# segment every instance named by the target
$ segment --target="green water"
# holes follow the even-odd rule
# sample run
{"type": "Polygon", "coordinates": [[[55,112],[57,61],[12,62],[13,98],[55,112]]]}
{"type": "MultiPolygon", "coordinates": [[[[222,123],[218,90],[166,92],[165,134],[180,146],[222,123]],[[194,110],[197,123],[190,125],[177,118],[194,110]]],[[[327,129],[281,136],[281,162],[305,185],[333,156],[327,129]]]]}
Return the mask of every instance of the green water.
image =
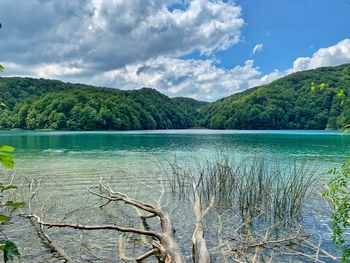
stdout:
{"type": "MultiPolygon", "coordinates": [[[[127,222],[127,216],[117,219],[107,213],[98,216],[96,210],[89,208],[96,202],[87,192],[86,188],[97,186],[101,178],[111,178],[113,185],[119,190],[153,203],[158,194],[158,182],[164,179],[167,162],[175,160],[180,163],[190,163],[193,158],[210,158],[223,154],[237,159],[261,156],[285,161],[290,159],[311,164],[318,168],[318,173],[325,177],[328,169],[338,165],[350,155],[350,136],[339,132],[317,131],[223,131],[201,130],[166,130],[161,131],[99,132],[16,131],[0,131],[0,144],[13,145],[16,149],[15,156],[15,170],[18,183],[26,187],[33,178],[40,183],[40,194],[38,194],[38,203],[42,204],[41,210],[45,211],[47,220],[56,221],[61,220],[68,213],[71,218],[80,222],[116,223],[139,224],[137,221],[127,222]],[[74,212],[76,207],[81,208],[78,212],[74,212]]],[[[10,233],[20,244],[26,262],[62,262],[55,258],[40,244],[40,239],[30,225],[24,223],[25,219],[17,219],[22,222],[20,229],[10,233]]],[[[61,231],[51,230],[52,235],[59,240],[60,244],[65,250],[80,251],[79,234],[73,234],[69,231],[61,231]]],[[[95,245],[114,252],[118,246],[119,239],[114,236],[94,234],[95,245]]],[[[174,209],[182,218],[174,222],[182,226],[191,219],[191,212],[182,213],[174,209]]],[[[180,231],[177,236],[183,243],[190,244],[190,235],[180,231]]],[[[119,210],[126,213],[135,211],[119,210]]],[[[114,258],[110,262],[120,262],[114,258]]],[[[77,259],[82,262],[88,259],[77,259]]],[[[184,252],[189,255],[190,251],[184,252]]]]}
{"type": "MultiPolygon", "coordinates": [[[[201,130],[167,130],[163,131],[104,132],[28,132],[22,131],[0,132],[0,143],[13,145],[16,149],[17,169],[25,168],[28,161],[34,162],[43,160],[59,164],[61,159],[65,161],[68,159],[75,163],[90,159],[94,160],[91,166],[96,166],[101,163],[106,165],[123,163],[127,162],[131,166],[136,166],[135,161],[140,165],[139,159],[146,161],[153,158],[160,159],[172,158],[176,156],[210,155],[220,153],[236,156],[251,156],[256,154],[278,158],[285,158],[290,157],[310,161],[328,163],[336,163],[345,159],[350,155],[350,135],[338,132],[316,131],[223,131],[201,130]]],[[[60,164],[67,165],[65,162],[60,164]]]]}

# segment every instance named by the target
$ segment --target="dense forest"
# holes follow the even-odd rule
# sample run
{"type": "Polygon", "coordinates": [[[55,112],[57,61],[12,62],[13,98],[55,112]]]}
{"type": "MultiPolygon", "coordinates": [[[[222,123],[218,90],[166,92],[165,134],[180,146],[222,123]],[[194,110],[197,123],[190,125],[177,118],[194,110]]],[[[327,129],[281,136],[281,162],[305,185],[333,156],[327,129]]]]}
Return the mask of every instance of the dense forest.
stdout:
{"type": "Polygon", "coordinates": [[[0,129],[7,129],[17,128],[24,129],[98,130],[170,129],[189,128],[199,127],[218,129],[336,129],[350,122],[350,111],[349,104],[342,104],[342,99],[336,95],[341,89],[346,94],[350,94],[350,64],[340,66],[323,68],[295,73],[264,86],[253,88],[212,103],[206,103],[187,98],[170,98],[153,89],[147,88],[129,91],[107,88],[102,88],[79,84],[64,83],[60,81],[52,80],[25,78],[0,78],[0,102],[7,106],[1,106],[0,115],[0,129]]]}
{"type": "Polygon", "coordinates": [[[0,128],[5,129],[13,128],[30,129],[52,129],[75,130],[123,130],[146,129],[172,129],[196,127],[200,124],[195,117],[195,108],[190,105],[183,104],[160,93],[153,89],[143,88],[139,90],[125,91],[115,89],[101,88],[85,85],[64,83],[59,81],[25,78],[0,78],[0,101],[6,105],[0,112],[0,128]]]}
{"type": "Polygon", "coordinates": [[[350,64],[346,64],[341,66],[320,68],[319,69],[300,72],[295,73],[275,81],[267,85],[246,90],[246,91],[225,98],[203,107],[199,110],[205,115],[202,126],[214,129],[321,129],[337,129],[343,127],[350,122],[350,108],[348,103],[343,103],[350,92],[350,64]],[[342,97],[337,96],[339,91],[347,95],[342,97]]]}

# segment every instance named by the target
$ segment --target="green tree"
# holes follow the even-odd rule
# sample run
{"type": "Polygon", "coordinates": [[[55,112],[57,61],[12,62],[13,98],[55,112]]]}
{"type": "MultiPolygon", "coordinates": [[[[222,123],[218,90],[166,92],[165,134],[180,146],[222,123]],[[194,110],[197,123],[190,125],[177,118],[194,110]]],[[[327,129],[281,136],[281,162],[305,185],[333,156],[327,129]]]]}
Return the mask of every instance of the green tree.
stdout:
{"type": "MultiPolygon", "coordinates": [[[[4,263],[14,259],[14,257],[20,257],[20,254],[18,250],[17,245],[13,242],[9,240],[3,232],[4,230],[4,226],[12,220],[8,211],[7,212],[8,208],[16,208],[23,205],[25,203],[18,203],[6,198],[9,195],[6,195],[8,192],[17,188],[16,186],[11,184],[9,185],[1,181],[0,186],[1,198],[0,196],[1,203],[5,205],[0,209],[0,231],[4,238],[0,239],[0,249],[3,253],[4,263]]],[[[11,147],[4,145],[0,145],[0,164],[4,167],[9,169],[13,169],[14,163],[12,156],[9,154],[15,149],[11,147]]]]}
{"type": "Polygon", "coordinates": [[[350,159],[342,165],[340,169],[333,168],[329,172],[331,178],[328,184],[328,189],[322,194],[326,197],[329,198],[331,202],[334,209],[332,216],[333,223],[332,226],[332,232],[333,243],[341,247],[343,253],[342,262],[350,262],[350,243],[343,238],[350,225],[349,218],[350,214],[350,159]]]}
{"type": "MultiPolygon", "coordinates": [[[[0,193],[1,191],[0,200],[2,204],[3,204],[0,209],[0,232],[5,239],[0,239],[0,249],[3,253],[4,263],[12,260],[16,257],[21,257],[16,244],[8,239],[4,233],[3,234],[5,224],[10,222],[11,218],[9,214],[4,211],[8,208],[17,208],[25,203],[17,203],[8,198],[6,201],[6,193],[12,190],[17,188],[16,186],[11,184],[9,185],[4,184],[4,182],[0,182],[0,193]]],[[[10,153],[14,151],[14,148],[9,146],[4,145],[0,145],[0,164],[4,167],[9,169],[13,169],[14,163],[13,159],[10,153]]],[[[2,108],[6,107],[5,103],[0,101],[0,113],[2,110],[2,108]]],[[[0,63],[0,73],[5,69],[0,63]]],[[[0,22],[0,29],[2,26],[0,22]]]]}
{"type": "MultiPolygon", "coordinates": [[[[329,171],[330,179],[327,184],[327,188],[322,195],[330,200],[334,211],[332,215],[332,235],[333,243],[341,248],[343,253],[342,258],[342,262],[350,262],[350,242],[346,240],[344,236],[349,229],[350,225],[350,158],[339,168],[341,169],[334,168],[329,171]]],[[[338,89],[337,96],[342,100],[340,105],[345,106],[349,105],[349,99],[346,95],[343,89],[338,89]]],[[[344,118],[341,118],[341,125],[346,132],[349,127],[350,120],[348,116],[348,109],[345,110],[344,118]]],[[[313,82],[311,84],[311,90],[314,94],[318,90],[322,91],[328,86],[324,83],[317,85],[313,82]]]]}

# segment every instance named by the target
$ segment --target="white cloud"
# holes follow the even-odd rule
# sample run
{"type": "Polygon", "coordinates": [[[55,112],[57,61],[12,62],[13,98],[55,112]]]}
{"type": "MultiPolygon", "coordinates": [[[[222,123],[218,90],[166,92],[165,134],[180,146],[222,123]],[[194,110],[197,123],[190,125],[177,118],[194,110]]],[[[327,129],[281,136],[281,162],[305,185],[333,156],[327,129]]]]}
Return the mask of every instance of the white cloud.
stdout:
{"type": "Polygon", "coordinates": [[[16,76],[40,78],[59,79],[63,79],[67,81],[82,81],[81,77],[86,74],[85,69],[79,67],[79,62],[66,64],[68,63],[59,64],[61,63],[48,63],[36,64],[32,66],[28,67],[27,65],[19,64],[13,62],[7,61],[2,61],[1,64],[5,65],[4,75],[9,76],[16,76]]]}
{"type": "Polygon", "coordinates": [[[126,89],[130,89],[142,87],[152,87],[170,96],[184,96],[191,97],[203,100],[213,100],[248,88],[249,81],[255,78],[261,74],[258,68],[254,67],[253,61],[249,60],[242,66],[237,66],[229,70],[216,66],[214,62],[210,59],[204,60],[187,60],[165,57],[158,57],[160,58],[150,60],[144,63],[138,63],[130,65],[120,69],[113,70],[97,75],[92,79],[92,83],[98,84],[102,80],[104,86],[124,87],[126,89]]]}
{"type": "Polygon", "coordinates": [[[295,60],[292,67],[288,72],[293,72],[305,70],[318,68],[319,67],[332,66],[336,66],[341,64],[350,63],[350,39],[345,39],[332,46],[326,48],[322,48],[317,51],[310,57],[300,57],[295,60]]]}
{"type": "Polygon", "coordinates": [[[256,44],[255,47],[254,47],[252,52],[254,56],[257,52],[258,52],[262,51],[263,47],[263,44],[256,44]]]}
{"type": "Polygon", "coordinates": [[[207,54],[230,47],[239,41],[240,30],[244,22],[241,16],[241,9],[232,2],[204,0],[183,1],[165,0],[130,0],[126,1],[116,0],[49,0],[45,1],[33,0],[27,0],[23,3],[18,0],[1,0],[0,5],[0,16],[4,26],[1,32],[0,48],[3,60],[10,60],[18,64],[55,63],[73,63],[77,60],[82,61],[82,65],[88,70],[92,67],[98,71],[104,71],[125,66],[132,63],[145,61],[160,56],[171,56],[176,57],[197,51],[203,54],[207,54]],[[168,7],[177,1],[182,8],[176,10],[168,7]]]}

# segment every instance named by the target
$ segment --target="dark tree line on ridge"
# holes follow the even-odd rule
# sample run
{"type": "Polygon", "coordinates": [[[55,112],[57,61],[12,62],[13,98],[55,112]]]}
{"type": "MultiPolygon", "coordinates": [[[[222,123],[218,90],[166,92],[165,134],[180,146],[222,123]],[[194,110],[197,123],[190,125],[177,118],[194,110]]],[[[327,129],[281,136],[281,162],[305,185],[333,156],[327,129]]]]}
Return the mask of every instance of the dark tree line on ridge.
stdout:
{"type": "Polygon", "coordinates": [[[190,114],[190,110],[177,102],[152,89],[143,89],[131,91],[123,91],[115,89],[100,88],[89,86],[42,79],[18,78],[0,78],[0,101],[6,101],[6,106],[0,113],[0,128],[5,129],[13,128],[30,129],[52,129],[75,130],[124,130],[147,129],[168,129],[189,128],[196,125],[195,113],[190,114]]]}
{"type": "Polygon", "coordinates": [[[264,86],[253,88],[217,101],[212,103],[206,103],[187,98],[170,98],[153,89],[145,88],[137,90],[128,91],[77,84],[73,84],[52,80],[25,78],[0,78],[0,102],[6,102],[6,107],[2,106],[0,112],[0,129],[46,129],[69,130],[125,130],[148,129],[179,129],[194,128],[231,129],[337,129],[350,122],[350,109],[349,104],[342,105],[342,99],[337,96],[337,92],[341,89],[346,94],[350,94],[350,64],[340,66],[323,68],[295,73],[264,86]]]}
{"type": "Polygon", "coordinates": [[[247,91],[222,99],[212,104],[205,106],[201,110],[205,116],[203,126],[215,129],[317,129],[321,130],[326,129],[337,129],[341,128],[350,121],[350,107],[341,102],[344,100],[337,95],[339,90],[349,94],[350,90],[350,64],[340,66],[323,68],[295,73],[275,81],[267,85],[247,90],[247,91]]]}

